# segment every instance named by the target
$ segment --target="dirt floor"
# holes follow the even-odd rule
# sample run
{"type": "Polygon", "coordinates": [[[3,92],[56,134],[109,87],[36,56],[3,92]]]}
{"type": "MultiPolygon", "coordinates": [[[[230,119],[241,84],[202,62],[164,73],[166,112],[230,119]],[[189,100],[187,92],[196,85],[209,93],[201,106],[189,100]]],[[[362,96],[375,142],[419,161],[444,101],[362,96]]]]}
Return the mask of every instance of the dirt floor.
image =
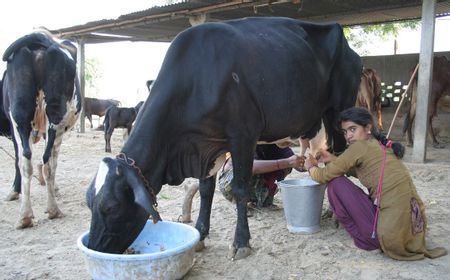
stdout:
{"type": "MultiPolygon", "coordinates": [[[[194,266],[184,279],[356,279],[450,279],[450,256],[413,262],[402,262],[393,260],[378,252],[367,252],[356,248],[349,236],[342,227],[336,228],[332,219],[322,219],[320,231],[311,235],[289,233],[283,211],[257,211],[249,220],[253,252],[248,258],[234,262],[227,258],[228,247],[232,241],[236,218],[234,206],[223,198],[220,192],[216,191],[211,220],[211,229],[204,251],[197,253],[194,266]]],[[[102,158],[111,155],[104,152],[104,142],[102,132],[88,129],[83,135],[75,130],[65,136],[61,150],[56,177],[58,189],[57,203],[65,216],[59,219],[49,220],[44,212],[46,207],[46,189],[33,180],[31,193],[35,227],[17,231],[14,226],[18,218],[19,201],[0,201],[0,279],[60,279],[69,280],[90,279],[81,253],[76,246],[76,239],[89,228],[90,214],[85,201],[85,191],[102,158]]],[[[412,149],[408,149],[405,161],[427,209],[429,246],[443,246],[450,250],[450,148],[448,118],[444,115],[437,122],[440,128],[439,137],[449,147],[445,149],[427,148],[427,162],[423,164],[409,162],[412,149]]],[[[165,186],[158,195],[159,210],[163,219],[174,220],[180,215],[184,190],[183,186],[165,186]]],[[[10,190],[14,174],[13,165],[13,146],[9,140],[0,136],[0,198],[5,198],[10,190]]],[[[112,143],[113,155],[119,152],[122,142],[121,130],[114,132],[112,143]]],[[[399,129],[402,121],[397,120],[394,127],[393,139],[402,140],[399,129]]],[[[199,198],[194,198],[193,217],[197,216],[199,208],[199,198]]],[[[385,127],[389,127],[393,112],[387,112],[385,116],[385,127]]],[[[281,194],[277,194],[274,201],[282,207],[281,194]]],[[[289,177],[302,177],[307,175],[294,171],[289,177]]],[[[42,144],[38,144],[35,149],[36,156],[42,151],[42,144]]],[[[326,196],[323,209],[328,207],[326,196]]]]}

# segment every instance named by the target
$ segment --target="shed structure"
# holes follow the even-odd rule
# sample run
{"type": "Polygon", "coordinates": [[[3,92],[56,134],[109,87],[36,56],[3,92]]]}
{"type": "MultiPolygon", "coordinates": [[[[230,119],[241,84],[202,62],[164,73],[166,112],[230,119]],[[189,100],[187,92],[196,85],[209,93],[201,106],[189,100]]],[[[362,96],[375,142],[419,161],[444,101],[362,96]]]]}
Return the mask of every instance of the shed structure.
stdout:
{"type": "MultiPolygon", "coordinates": [[[[52,30],[49,31],[60,38],[76,41],[79,45],[79,69],[82,93],[84,97],[84,44],[108,43],[124,41],[169,42],[180,32],[192,26],[206,22],[214,22],[254,16],[282,16],[320,23],[327,22],[337,22],[344,26],[363,25],[418,19],[422,20],[421,50],[419,61],[418,101],[414,140],[413,161],[424,162],[426,158],[426,140],[428,105],[428,100],[431,83],[434,31],[434,21],[436,17],[450,15],[450,0],[307,0],[231,0],[219,1],[197,0],[185,0],[162,6],[156,6],[145,10],[119,16],[115,19],[103,19],[79,25],[52,30]]],[[[81,119],[81,129],[84,133],[84,115],[81,119]]]]}

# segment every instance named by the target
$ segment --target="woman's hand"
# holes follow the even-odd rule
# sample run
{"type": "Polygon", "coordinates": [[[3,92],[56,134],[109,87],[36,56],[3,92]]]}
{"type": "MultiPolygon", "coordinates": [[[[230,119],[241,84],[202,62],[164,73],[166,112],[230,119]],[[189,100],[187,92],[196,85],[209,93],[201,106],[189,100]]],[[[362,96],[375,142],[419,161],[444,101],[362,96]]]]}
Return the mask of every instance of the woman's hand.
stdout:
{"type": "Polygon", "coordinates": [[[309,169],[315,166],[318,166],[318,160],[310,154],[308,158],[305,160],[305,164],[304,165],[305,169],[309,171],[309,169]]]}
{"type": "Polygon", "coordinates": [[[291,157],[287,158],[288,164],[288,165],[290,168],[294,168],[298,170],[303,170],[305,159],[306,158],[296,155],[292,155],[291,157]]]}
{"type": "Polygon", "coordinates": [[[326,163],[330,162],[336,159],[336,156],[332,154],[326,150],[322,150],[322,149],[318,151],[315,157],[319,162],[326,163]]]}

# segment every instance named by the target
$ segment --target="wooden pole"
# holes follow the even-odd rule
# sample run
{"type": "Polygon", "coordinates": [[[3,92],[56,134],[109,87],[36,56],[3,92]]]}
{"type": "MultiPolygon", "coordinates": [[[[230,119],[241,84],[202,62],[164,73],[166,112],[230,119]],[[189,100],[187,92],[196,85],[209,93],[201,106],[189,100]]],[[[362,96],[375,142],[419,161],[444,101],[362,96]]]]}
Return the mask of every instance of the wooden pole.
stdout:
{"type": "Polygon", "coordinates": [[[80,126],[80,133],[85,133],[85,109],[84,107],[85,89],[85,40],[86,39],[82,38],[78,40],[78,49],[77,59],[78,59],[77,63],[80,87],[81,100],[82,104],[82,109],[79,120],[80,126]]]}
{"type": "Polygon", "coordinates": [[[392,121],[387,134],[387,138],[389,138],[394,122],[398,113],[400,109],[407,92],[408,92],[410,86],[418,70],[419,64],[420,63],[418,63],[415,68],[413,73],[402,96],[395,113],[393,117],[392,121]]]}
{"type": "Polygon", "coordinates": [[[417,88],[416,117],[414,121],[414,128],[413,145],[411,161],[417,163],[424,163],[426,159],[426,145],[429,126],[429,114],[430,95],[432,86],[433,68],[433,57],[435,25],[435,21],[436,0],[423,0],[422,3],[421,30],[420,51],[419,58],[420,68],[418,73],[417,88]]]}

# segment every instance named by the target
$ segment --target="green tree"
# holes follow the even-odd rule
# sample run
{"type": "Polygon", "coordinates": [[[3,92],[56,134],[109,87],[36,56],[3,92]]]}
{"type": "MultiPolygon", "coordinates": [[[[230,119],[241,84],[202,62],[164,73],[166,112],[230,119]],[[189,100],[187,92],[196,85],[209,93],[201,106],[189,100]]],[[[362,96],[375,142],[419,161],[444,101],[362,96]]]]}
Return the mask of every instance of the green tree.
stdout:
{"type": "Polygon", "coordinates": [[[92,97],[96,97],[99,93],[98,82],[102,76],[103,74],[99,66],[99,60],[96,58],[87,58],[85,61],[85,92],[86,96],[92,97]]]}
{"type": "Polygon", "coordinates": [[[420,25],[420,21],[418,18],[417,20],[413,20],[372,25],[353,26],[344,28],[344,33],[351,46],[352,46],[359,55],[367,55],[369,51],[368,49],[373,43],[376,39],[380,39],[384,41],[396,39],[399,33],[402,29],[406,29],[417,30],[420,25]]]}

